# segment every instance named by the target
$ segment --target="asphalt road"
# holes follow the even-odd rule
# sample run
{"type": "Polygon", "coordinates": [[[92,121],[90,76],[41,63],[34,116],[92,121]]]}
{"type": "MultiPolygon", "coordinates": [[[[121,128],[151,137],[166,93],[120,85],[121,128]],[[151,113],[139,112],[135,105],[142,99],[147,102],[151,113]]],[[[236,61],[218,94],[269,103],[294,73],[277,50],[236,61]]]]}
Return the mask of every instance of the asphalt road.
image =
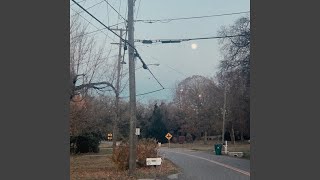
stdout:
{"type": "Polygon", "coordinates": [[[159,153],[165,156],[165,158],[170,159],[174,163],[181,168],[181,172],[178,176],[178,179],[183,180],[250,180],[250,161],[245,159],[220,155],[214,155],[213,152],[211,153],[189,150],[185,149],[171,148],[161,148],[159,153]]]}

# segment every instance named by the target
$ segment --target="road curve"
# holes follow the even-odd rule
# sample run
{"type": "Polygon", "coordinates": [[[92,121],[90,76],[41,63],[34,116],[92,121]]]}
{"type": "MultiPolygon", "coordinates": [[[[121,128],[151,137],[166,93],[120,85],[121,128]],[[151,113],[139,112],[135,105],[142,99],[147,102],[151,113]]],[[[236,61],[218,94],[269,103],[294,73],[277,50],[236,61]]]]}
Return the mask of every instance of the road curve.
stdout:
{"type": "Polygon", "coordinates": [[[169,159],[174,163],[181,168],[181,172],[178,177],[178,179],[189,180],[250,180],[250,161],[248,160],[233,157],[225,156],[219,156],[204,152],[190,150],[177,148],[160,148],[160,154],[169,159]]]}

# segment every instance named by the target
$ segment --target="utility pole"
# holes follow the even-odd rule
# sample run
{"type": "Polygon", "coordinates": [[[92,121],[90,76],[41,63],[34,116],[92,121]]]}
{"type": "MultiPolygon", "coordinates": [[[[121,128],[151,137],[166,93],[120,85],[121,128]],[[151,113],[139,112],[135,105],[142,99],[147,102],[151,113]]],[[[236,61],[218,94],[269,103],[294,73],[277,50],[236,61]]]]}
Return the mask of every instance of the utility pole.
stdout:
{"type": "MultiPolygon", "coordinates": [[[[121,64],[121,55],[122,45],[122,41],[120,38],[119,47],[119,53],[118,57],[117,72],[116,87],[115,96],[116,94],[115,105],[116,109],[115,118],[113,124],[113,139],[112,137],[113,143],[113,153],[115,152],[117,136],[118,136],[118,124],[120,117],[119,99],[120,89],[120,82],[121,64]]],[[[123,31],[124,29],[113,29],[111,30],[117,31],[119,30],[120,32],[120,37],[122,37],[123,31]]]]}
{"type": "Polygon", "coordinates": [[[226,94],[227,88],[225,84],[224,93],[224,99],[223,114],[223,120],[222,127],[223,125],[222,130],[222,143],[224,143],[224,139],[225,129],[225,123],[226,109],[226,94]]]}
{"type": "Polygon", "coordinates": [[[134,44],[134,29],[133,14],[134,0],[128,0],[128,43],[130,43],[129,50],[128,48],[129,60],[129,77],[130,109],[130,124],[129,145],[129,175],[132,176],[135,171],[136,167],[136,140],[135,136],[136,124],[136,97],[135,76],[135,60],[134,53],[135,55],[134,44]]]}

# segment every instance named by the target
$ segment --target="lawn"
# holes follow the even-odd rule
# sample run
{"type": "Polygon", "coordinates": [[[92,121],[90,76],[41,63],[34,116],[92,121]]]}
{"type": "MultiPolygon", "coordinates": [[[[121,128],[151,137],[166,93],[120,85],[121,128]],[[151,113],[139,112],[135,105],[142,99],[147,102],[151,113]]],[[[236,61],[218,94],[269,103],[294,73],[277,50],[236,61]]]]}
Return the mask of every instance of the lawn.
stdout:
{"type": "Polygon", "coordinates": [[[100,149],[100,152],[95,154],[91,153],[90,154],[72,155],[70,157],[70,179],[73,180],[117,180],[123,180],[144,178],[148,178],[161,177],[176,173],[178,172],[178,169],[173,163],[166,159],[163,161],[161,167],[159,166],[155,167],[151,166],[137,169],[135,177],[129,177],[127,171],[118,170],[116,166],[113,162],[111,158],[112,154],[112,148],[104,147],[100,149]]]}

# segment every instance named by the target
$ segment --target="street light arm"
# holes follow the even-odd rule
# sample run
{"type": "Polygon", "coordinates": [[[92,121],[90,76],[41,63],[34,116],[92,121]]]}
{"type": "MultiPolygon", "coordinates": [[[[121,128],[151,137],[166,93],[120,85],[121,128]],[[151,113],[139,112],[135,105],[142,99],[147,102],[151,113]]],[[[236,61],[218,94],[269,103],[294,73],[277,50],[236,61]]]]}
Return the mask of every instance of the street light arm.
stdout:
{"type": "Polygon", "coordinates": [[[150,65],[159,66],[161,64],[144,64],[144,65],[140,67],[135,69],[136,70],[143,68],[144,68],[144,69],[148,68],[147,65],[150,66],[150,65]],[[145,67],[146,67],[147,68],[145,68],[145,67]]]}

